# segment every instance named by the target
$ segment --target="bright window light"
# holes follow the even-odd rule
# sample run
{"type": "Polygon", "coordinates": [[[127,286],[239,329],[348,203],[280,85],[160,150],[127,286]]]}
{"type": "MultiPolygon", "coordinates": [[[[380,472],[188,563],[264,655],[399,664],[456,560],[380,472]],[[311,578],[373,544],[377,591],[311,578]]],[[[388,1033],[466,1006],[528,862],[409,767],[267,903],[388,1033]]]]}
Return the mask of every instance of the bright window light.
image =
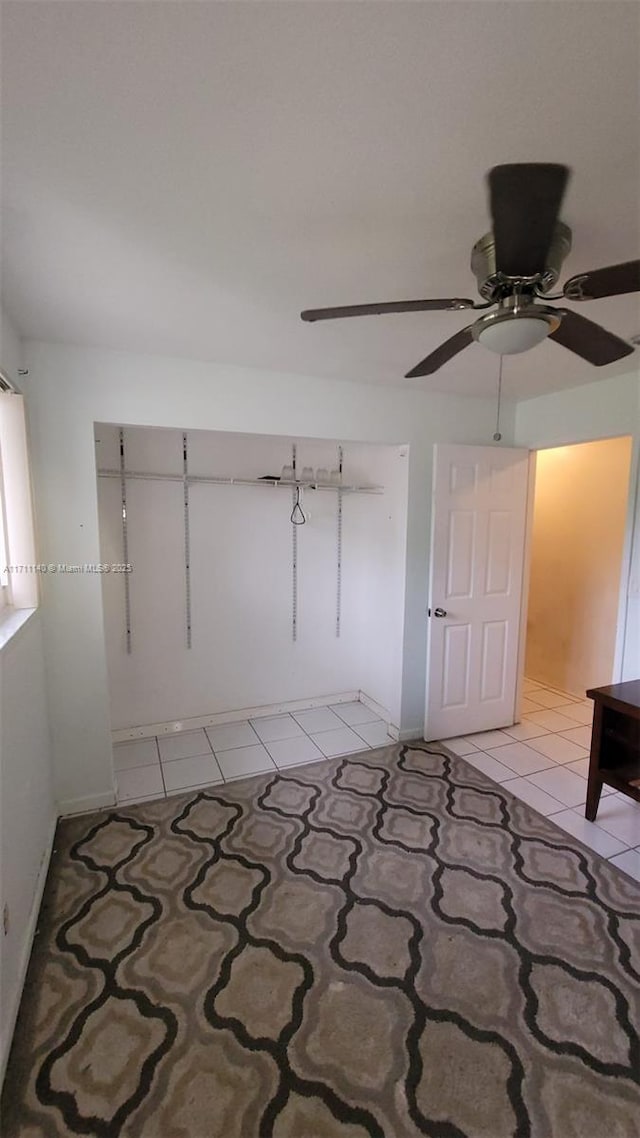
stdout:
{"type": "Polygon", "coordinates": [[[35,608],[38,603],[37,573],[28,569],[36,563],[30,476],[23,396],[12,392],[3,392],[0,396],[0,511],[2,515],[0,530],[0,571],[8,565],[26,567],[23,571],[10,573],[6,586],[0,579],[0,590],[5,591],[5,603],[10,603],[16,608],[35,608]]]}

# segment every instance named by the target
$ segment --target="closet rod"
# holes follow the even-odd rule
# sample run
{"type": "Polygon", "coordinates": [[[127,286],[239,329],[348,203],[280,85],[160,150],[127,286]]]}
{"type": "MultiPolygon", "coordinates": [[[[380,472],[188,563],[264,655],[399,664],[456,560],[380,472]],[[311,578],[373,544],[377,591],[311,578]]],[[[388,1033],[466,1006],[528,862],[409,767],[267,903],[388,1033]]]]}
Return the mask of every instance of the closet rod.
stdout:
{"type": "MultiPolygon", "coordinates": [[[[187,483],[201,483],[205,484],[286,487],[290,487],[298,485],[321,491],[339,491],[346,493],[384,494],[384,487],[379,485],[369,486],[357,486],[325,485],[312,482],[271,480],[267,479],[251,479],[189,475],[186,479],[187,483]]],[[[173,481],[183,483],[185,479],[182,474],[168,474],[131,471],[124,471],[124,478],[133,479],[159,481],[173,481]]],[[[108,469],[97,469],[98,477],[115,478],[121,479],[122,475],[120,471],[108,469]]]]}

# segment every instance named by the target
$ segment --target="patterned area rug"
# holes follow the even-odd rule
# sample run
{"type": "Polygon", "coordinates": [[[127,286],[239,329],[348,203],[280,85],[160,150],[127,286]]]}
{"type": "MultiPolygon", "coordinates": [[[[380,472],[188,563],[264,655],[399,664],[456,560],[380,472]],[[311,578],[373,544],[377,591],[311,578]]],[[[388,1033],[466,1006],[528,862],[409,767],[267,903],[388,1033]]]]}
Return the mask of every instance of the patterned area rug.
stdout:
{"type": "Polygon", "coordinates": [[[632,881],[456,757],[416,745],[401,745],[61,823],[6,1084],[4,1138],[47,1138],[78,1134],[110,1138],[457,1138],[637,1138],[640,1125],[639,973],[640,894],[632,881]]]}

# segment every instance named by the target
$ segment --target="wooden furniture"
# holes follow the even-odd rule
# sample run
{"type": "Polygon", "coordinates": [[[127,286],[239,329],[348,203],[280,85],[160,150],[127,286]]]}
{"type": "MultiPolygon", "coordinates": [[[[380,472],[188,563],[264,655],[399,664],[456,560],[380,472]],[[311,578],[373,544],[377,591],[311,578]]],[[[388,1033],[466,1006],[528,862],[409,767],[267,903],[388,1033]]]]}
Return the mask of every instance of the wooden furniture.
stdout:
{"type": "Polygon", "coordinates": [[[585,814],[590,821],[595,820],[603,784],[607,785],[640,802],[640,679],[592,689],[586,692],[587,697],[594,700],[594,709],[587,796],[585,814]]]}

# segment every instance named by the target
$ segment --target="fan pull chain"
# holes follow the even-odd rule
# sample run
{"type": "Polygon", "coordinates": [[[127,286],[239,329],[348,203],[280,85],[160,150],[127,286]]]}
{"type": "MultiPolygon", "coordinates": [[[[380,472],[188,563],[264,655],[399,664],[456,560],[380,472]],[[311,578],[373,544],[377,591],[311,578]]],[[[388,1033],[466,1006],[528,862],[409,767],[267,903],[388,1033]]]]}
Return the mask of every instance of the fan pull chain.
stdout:
{"type": "Polygon", "coordinates": [[[503,357],[501,354],[499,360],[499,370],[498,383],[497,400],[496,423],[496,428],[492,439],[497,442],[502,440],[502,435],[499,428],[500,424],[501,399],[502,393],[502,379],[503,357]]]}

